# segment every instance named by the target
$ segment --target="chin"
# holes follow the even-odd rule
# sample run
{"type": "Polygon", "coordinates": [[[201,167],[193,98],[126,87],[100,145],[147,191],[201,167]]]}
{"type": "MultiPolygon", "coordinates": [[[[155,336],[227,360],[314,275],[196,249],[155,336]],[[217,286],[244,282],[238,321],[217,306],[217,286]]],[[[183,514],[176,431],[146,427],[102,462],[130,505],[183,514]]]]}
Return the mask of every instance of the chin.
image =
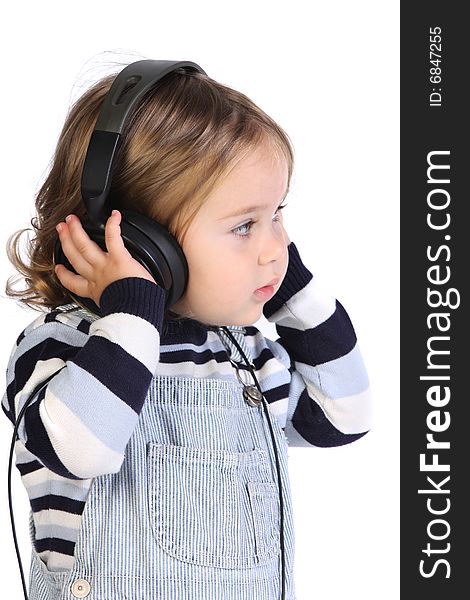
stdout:
{"type": "Polygon", "coordinates": [[[257,322],[263,315],[262,309],[264,305],[261,303],[256,303],[256,304],[237,309],[224,311],[209,310],[205,310],[190,312],[191,317],[207,325],[218,326],[218,327],[231,325],[242,326],[250,326],[257,322]]]}
{"type": "Polygon", "coordinates": [[[240,326],[244,327],[253,325],[257,321],[261,318],[261,314],[249,317],[248,315],[246,318],[242,317],[238,317],[238,318],[233,315],[225,315],[227,316],[220,315],[216,316],[212,319],[206,315],[204,318],[199,318],[198,320],[208,325],[216,326],[220,327],[225,326],[240,326]]]}
{"type": "Polygon", "coordinates": [[[234,325],[247,326],[251,326],[257,322],[263,315],[262,308],[262,304],[256,311],[251,313],[251,315],[247,312],[246,316],[231,321],[229,324],[234,325]]]}

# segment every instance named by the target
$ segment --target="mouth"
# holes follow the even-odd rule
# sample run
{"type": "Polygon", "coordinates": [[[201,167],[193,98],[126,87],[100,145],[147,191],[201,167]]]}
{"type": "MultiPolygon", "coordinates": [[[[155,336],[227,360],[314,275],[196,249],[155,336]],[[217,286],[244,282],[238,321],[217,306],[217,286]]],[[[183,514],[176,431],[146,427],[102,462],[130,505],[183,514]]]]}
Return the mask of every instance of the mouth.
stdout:
{"type": "Polygon", "coordinates": [[[280,279],[279,277],[276,277],[266,284],[260,288],[257,289],[263,289],[267,287],[274,287],[279,283],[280,279]]]}
{"type": "Polygon", "coordinates": [[[257,289],[254,293],[256,297],[264,301],[268,300],[268,299],[274,295],[276,286],[279,282],[281,278],[277,277],[272,280],[266,285],[262,287],[257,289]]]}

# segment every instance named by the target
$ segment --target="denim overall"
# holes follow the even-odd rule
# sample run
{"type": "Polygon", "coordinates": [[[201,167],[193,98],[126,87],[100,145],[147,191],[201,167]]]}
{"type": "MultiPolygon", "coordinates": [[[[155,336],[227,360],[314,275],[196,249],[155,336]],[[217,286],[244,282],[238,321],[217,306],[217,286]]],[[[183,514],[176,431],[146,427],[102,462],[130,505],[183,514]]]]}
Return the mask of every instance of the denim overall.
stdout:
{"type": "MultiPolygon", "coordinates": [[[[243,385],[235,378],[200,378],[160,375],[157,368],[136,428],[127,446],[125,459],[119,472],[94,478],[87,498],[75,551],[75,564],[68,572],[49,572],[33,548],[29,600],[74,600],[81,597],[90,600],[281,600],[280,524],[277,476],[270,432],[262,404],[252,407],[243,399],[243,385]]],[[[294,533],[287,463],[287,440],[276,418],[271,417],[279,454],[284,504],[284,538],[286,558],[285,600],[295,600],[293,576],[294,533]]],[[[252,360],[243,338],[234,325],[233,333],[247,355],[252,360]]],[[[30,520],[31,536],[35,527],[30,520]]]]}

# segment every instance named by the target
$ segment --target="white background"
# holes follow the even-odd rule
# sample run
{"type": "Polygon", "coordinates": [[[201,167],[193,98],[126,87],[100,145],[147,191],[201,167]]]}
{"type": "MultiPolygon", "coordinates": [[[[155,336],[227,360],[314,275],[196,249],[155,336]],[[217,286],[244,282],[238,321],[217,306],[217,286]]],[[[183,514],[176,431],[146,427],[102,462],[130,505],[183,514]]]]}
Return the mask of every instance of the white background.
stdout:
{"type": "MultiPolygon", "coordinates": [[[[34,213],[34,196],[44,177],[70,102],[112,59],[128,62],[142,58],[191,60],[202,66],[210,76],[248,95],[288,132],[296,151],[296,167],[284,219],[289,236],[296,243],[305,264],[345,306],[352,318],[369,373],[376,404],[374,429],[363,439],[345,447],[329,449],[289,448],[289,457],[297,540],[296,561],[297,599],[395,600],[399,598],[399,277],[399,108],[399,2],[366,0],[326,2],[293,0],[289,2],[238,0],[234,3],[206,0],[197,2],[179,1],[159,8],[157,2],[107,0],[74,2],[45,1],[11,4],[1,17],[2,92],[1,197],[0,242],[4,250],[8,234],[28,225],[34,213]]],[[[22,598],[19,574],[10,533],[6,487],[7,460],[12,428],[2,415],[0,429],[0,468],[5,475],[0,510],[2,536],[0,570],[3,591],[9,590],[9,598],[22,598]]],[[[0,365],[3,372],[16,336],[38,314],[4,297],[4,281],[14,272],[2,249],[0,301],[1,326],[0,365]]],[[[14,469],[14,505],[24,567],[28,571],[27,495],[14,469]]],[[[257,325],[269,337],[276,336],[273,325],[262,319],[257,325]]]]}

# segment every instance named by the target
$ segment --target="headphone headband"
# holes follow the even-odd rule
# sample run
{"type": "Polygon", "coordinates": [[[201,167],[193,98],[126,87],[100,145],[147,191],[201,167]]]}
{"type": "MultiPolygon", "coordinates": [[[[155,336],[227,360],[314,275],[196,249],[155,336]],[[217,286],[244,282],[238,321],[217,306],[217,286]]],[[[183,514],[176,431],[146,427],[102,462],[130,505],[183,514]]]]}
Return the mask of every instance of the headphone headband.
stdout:
{"type": "Polygon", "coordinates": [[[200,66],[190,61],[142,60],[128,65],[117,75],[101,107],[89,144],[84,164],[81,181],[81,192],[90,222],[103,228],[110,211],[105,206],[110,187],[114,163],[121,140],[121,134],[128,117],[146,92],[157,82],[172,71],[179,69],[183,69],[189,72],[194,71],[206,74],[200,66]]]}

